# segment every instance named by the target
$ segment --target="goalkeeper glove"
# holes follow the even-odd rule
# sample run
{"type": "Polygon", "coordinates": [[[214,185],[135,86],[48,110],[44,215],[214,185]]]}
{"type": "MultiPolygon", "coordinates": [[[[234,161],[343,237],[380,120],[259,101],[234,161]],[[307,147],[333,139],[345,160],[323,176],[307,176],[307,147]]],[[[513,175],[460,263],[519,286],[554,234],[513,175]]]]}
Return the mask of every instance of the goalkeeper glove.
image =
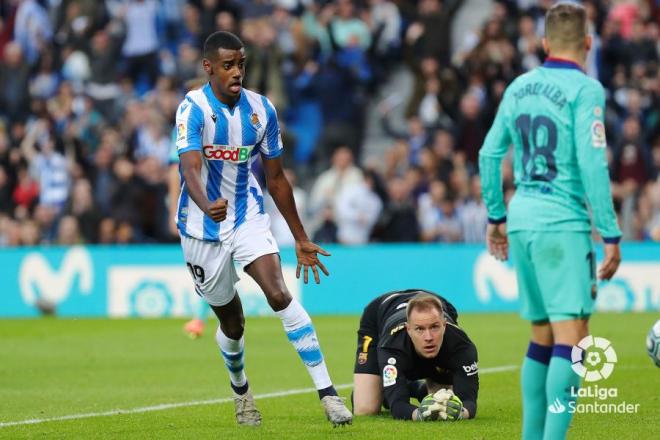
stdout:
{"type": "Polygon", "coordinates": [[[456,421],[462,419],[463,415],[463,407],[461,399],[457,395],[453,395],[443,403],[445,404],[441,404],[441,409],[439,415],[441,420],[446,421],[456,421]]]}
{"type": "Polygon", "coordinates": [[[440,411],[442,407],[440,403],[435,400],[433,394],[428,394],[422,401],[420,405],[417,410],[416,417],[416,421],[433,421],[438,420],[440,411]]]}

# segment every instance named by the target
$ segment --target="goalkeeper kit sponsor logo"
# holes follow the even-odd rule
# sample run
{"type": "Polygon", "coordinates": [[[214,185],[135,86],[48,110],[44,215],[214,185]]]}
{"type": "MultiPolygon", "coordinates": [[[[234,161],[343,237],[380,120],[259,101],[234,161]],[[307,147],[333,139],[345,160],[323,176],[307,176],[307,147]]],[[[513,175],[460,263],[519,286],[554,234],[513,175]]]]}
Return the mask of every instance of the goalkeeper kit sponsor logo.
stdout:
{"type": "Polygon", "coordinates": [[[476,361],[469,365],[463,365],[462,368],[466,374],[468,376],[472,376],[478,373],[478,366],[476,361]]]}
{"type": "Polygon", "coordinates": [[[203,148],[204,157],[208,160],[221,160],[236,163],[241,163],[247,161],[254,146],[239,146],[217,145],[205,145],[203,148]]]}
{"type": "MultiPolygon", "coordinates": [[[[580,388],[571,387],[568,395],[563,400],[558,396],[548,407],[548,412],[555,414],[560,414],[566,412],[571,413],[635,413],[639,411],[640,404],[635,404],[624,401],[611,402],[607,399],[618,399],[618,389],[613,387],[604,387],[597,385],[588,385],[580,388]],[[578,402],[578,397],[584,401],[578,402]]],[[[581,340],[573,347],[571,355],[572,370],[587,382],[594,382],[607,379],[611,375],[618,360],[616,353],[610,341],[604,338],[589,335],[581,340]]]]}

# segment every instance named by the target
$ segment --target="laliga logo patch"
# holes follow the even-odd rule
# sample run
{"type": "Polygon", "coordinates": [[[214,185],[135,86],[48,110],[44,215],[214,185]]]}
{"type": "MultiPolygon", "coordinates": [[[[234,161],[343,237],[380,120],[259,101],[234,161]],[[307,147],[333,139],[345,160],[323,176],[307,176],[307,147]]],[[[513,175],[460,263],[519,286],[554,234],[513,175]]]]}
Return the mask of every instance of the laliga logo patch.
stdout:
{"type": "Polygon", "coordinates": [[[594,148],[606,148],[606,137],[604,124],[599,120],[595,120],[592,124],[591,130],[592,138],[592,144],[594,148]]]}
{"type": "Polygon", "coordinates": [[[396,367],[392,365],[386,365],[383,370],[383,386],[386,387],[390,386],[395,384],[398,373],[396,367]]]}
{"type": "Polygon", "coordinates": [[[185,139],[186,132],[186,128],[185,124],[181,123],[177,125],[177,141],[180,141],[185,139]]]}
{"type": "Polygon", "coordinates": [[[610,341],[604,338],[589,335],[579,341],[577,345],[573,347],[571,353],[572,369],[587,382],[592,382],[608,378],[611,374],[618,359],[615,351],[612,346],[610,341]]]}

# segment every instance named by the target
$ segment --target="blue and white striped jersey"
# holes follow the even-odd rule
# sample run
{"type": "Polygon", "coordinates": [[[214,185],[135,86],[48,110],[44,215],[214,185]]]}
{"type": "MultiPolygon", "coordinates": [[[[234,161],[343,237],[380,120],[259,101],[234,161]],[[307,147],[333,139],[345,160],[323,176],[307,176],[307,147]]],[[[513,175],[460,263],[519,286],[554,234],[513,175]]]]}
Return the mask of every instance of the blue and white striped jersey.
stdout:
{"type": "Polygon", "coordinates": [[[204,87],[189,92],[178,108],[176,116],[176,144],[179,154],[193,150],[201,151],[202,157],[201,180],[206,189],[207,198],[212,201],[222,197],[228,200],[227,219],[217,224],[201,210],[189,196],[183,176],[176,220],[179,231],[184,235],[205,241],[223,241],[245,221],[259,215],[265,215],[263,207],[263,194],[256,179],[250,171],[252,163],[260,153],[265,158],[274,158],[280,155],[283,148],[276,111],[271,103],[265,96],[243,89],[238,103],[232,108],[217,100],[208,82],[204,87]]]}

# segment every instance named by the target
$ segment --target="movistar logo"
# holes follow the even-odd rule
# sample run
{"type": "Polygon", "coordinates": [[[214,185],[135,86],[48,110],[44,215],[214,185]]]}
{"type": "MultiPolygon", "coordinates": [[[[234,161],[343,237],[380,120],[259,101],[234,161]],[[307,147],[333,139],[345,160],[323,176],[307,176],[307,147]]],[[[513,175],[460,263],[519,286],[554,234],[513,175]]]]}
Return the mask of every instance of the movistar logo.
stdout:
{"type": "Polygon", "coordinates": [[[70,294],[77,279],[80,294],[88,295],[92,292],[94,276],[92,260],[88,251],[82,247],[72,247],[62,257],[59,270],[53,268],[41,253],[35,252],[30,253],[23,259],[19,271],[19,283],[21,294],[25,303],[31,305],[36,303],[38,299],[45,299],[54,304],[62,303],[70,294]]]}

